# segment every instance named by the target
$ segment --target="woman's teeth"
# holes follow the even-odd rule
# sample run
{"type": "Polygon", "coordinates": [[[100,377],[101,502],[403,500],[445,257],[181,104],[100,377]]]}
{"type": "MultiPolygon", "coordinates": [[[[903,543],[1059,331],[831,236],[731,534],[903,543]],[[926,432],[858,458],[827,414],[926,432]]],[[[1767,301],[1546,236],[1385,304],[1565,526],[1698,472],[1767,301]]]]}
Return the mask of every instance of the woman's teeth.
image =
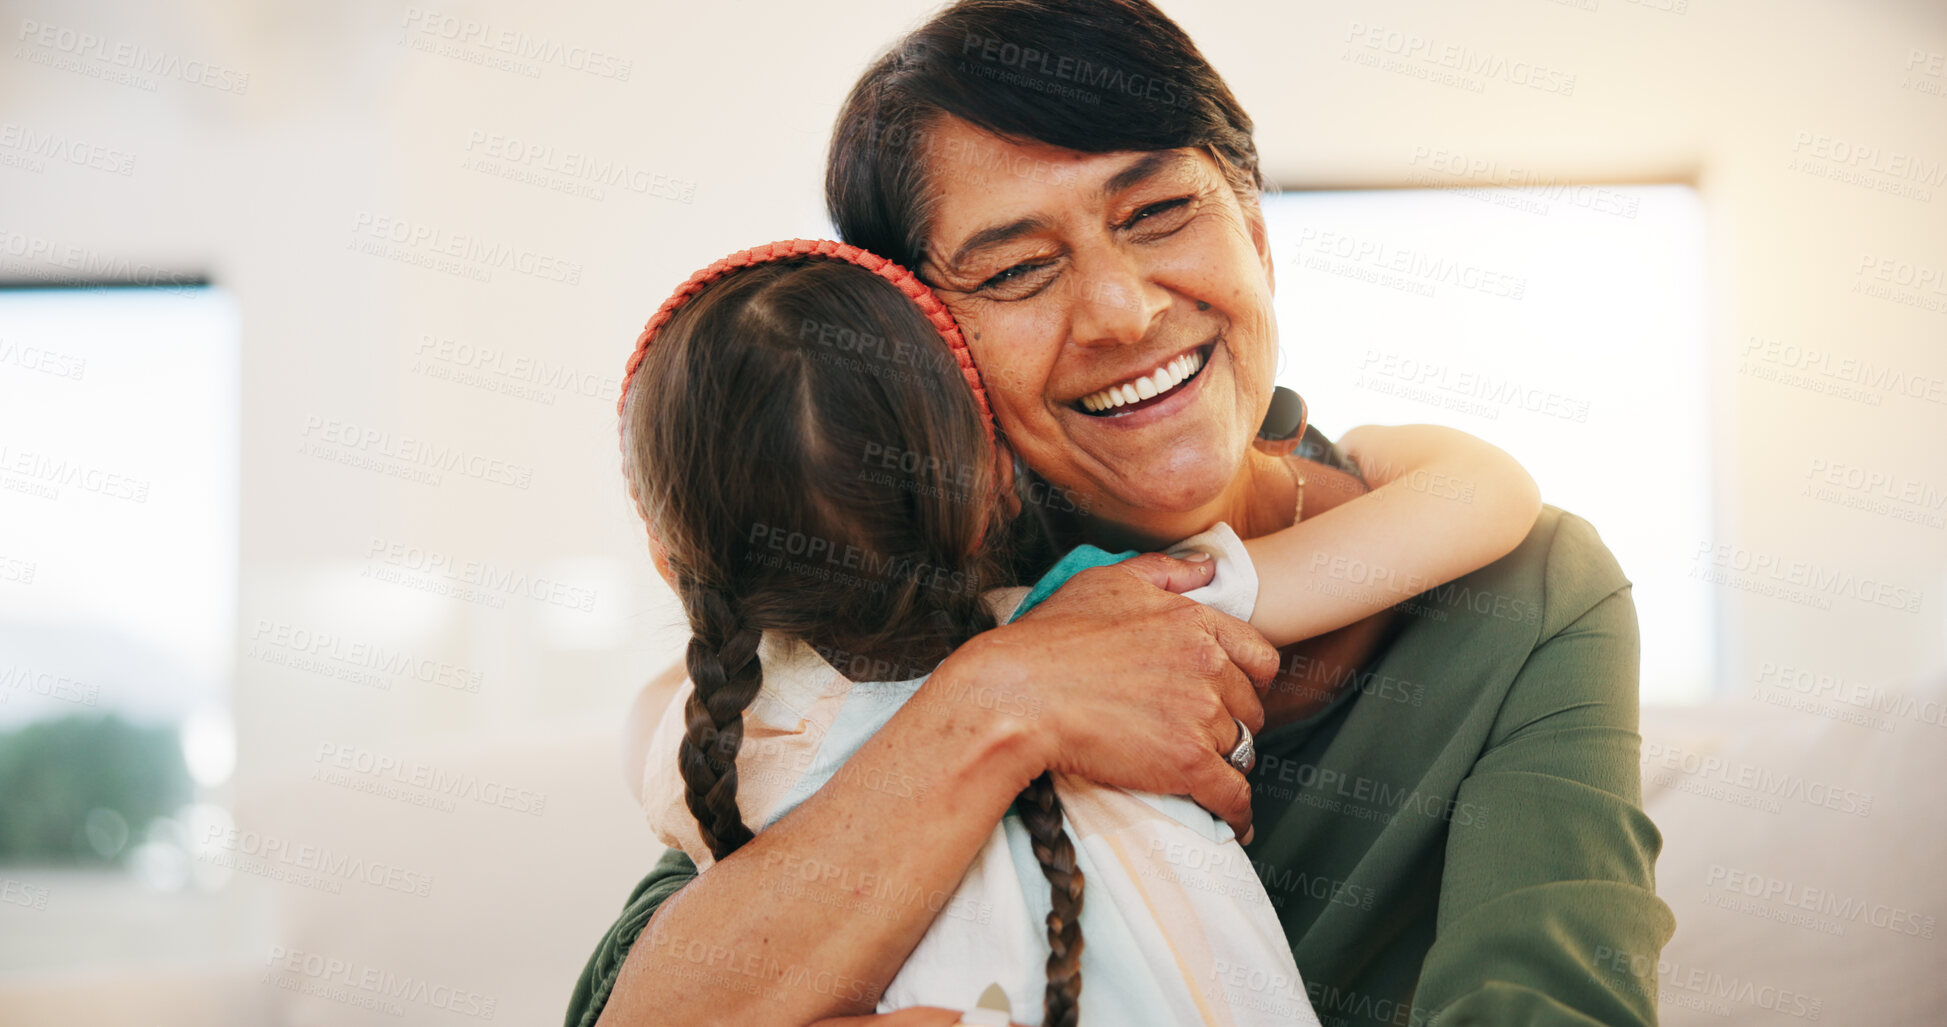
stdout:
{"type": "Polygon", "coordinates": [[[1170,361],[1150,374],[1117,384],[1084,397],[1079,402],[1085,411],[1099,413],[1166,394],[1193,376],[1200,368],[1204,359],[1200,352],[1192,351],[1170,361]]]}

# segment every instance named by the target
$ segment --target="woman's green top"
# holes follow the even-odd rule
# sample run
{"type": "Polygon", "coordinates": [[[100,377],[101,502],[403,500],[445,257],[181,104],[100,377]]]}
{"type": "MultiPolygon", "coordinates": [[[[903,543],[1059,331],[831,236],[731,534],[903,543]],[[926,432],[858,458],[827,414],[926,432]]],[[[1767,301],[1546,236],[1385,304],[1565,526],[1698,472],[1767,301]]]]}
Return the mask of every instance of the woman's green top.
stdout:
{"type": "MultiPolygon", "coordinates": [[[[1253,779],[1255,839],[1246,850],[1282,921],[1314,1007],[1327,1027],[1656,1023],[1656,957],[1674,930],[1674,916],[1654,892],[1653,868],[1661,836],[1641,809],[1637,625],[1629,583],[1589,522],[1547,506],[1526,540],[1510,556],[1401,605],[1403,623],[1387,646],[1319,714],[1260,735],[1253,779]]],[[[568,1027],[595,1023],[631,945],[662,901],[696,876],[693,863],[672,849],[637,887],[581,974],[568,1011],[568,1027]]],[[[1249,972],[1240,968],[1234,987],[1250,988],[1249,972]]],[[[1311,675],[1305,687],[1330,687],[1311,675]]]]}

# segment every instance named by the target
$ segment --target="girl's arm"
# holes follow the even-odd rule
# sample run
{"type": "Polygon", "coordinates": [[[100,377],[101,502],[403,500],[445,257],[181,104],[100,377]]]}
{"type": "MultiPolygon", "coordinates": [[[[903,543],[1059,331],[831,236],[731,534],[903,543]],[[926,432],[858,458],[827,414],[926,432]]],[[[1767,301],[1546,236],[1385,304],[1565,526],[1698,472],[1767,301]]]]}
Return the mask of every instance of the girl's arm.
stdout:
{"type": "Polygon", "coordinates": [[[1541,509],[1539,490],[1530,475],[1507,453],[1466,433],[1438,426],[1364,426],[1347,431],[1338,444],[1359,466],[1372,491],[1280,531],[1244,542],[1261,583],[1251,623],[1275,646],[1287,645],[1361,620],[1505,556],[1525,538],[1541,509]]]}

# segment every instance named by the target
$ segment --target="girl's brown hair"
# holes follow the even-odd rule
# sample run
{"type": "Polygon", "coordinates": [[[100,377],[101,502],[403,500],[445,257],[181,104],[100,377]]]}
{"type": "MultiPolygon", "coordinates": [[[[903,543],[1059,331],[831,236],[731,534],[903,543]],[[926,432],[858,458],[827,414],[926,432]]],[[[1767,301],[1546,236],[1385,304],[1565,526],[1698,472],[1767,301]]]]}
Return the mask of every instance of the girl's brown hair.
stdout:
{"type": "MultiPolygon", "coordinates": [[[[988,420],[937,329],[907,295],[881,275],[844,260],[802,254],[741,267],[708,281],[668,314],[634,371],[621,403],[624,469],[639,511],[664,549],[692,629],[686,665],[693,685],[679,760],[688,805],[711,852],[720,860],[753,837],[735,802],[743,714],[763,684],[757,646],[765,630],[803,639],[848,677],[905,680],[927,673],[954,648],[997,622],[980,593],[1001,584],[1006,533],[988,420]]],[[[1016,802],[1052,891],[1044,1023],[1067,1027],[1077,1022],[1082,879],[1049,774],[1042,774],[1016,802]]]]}

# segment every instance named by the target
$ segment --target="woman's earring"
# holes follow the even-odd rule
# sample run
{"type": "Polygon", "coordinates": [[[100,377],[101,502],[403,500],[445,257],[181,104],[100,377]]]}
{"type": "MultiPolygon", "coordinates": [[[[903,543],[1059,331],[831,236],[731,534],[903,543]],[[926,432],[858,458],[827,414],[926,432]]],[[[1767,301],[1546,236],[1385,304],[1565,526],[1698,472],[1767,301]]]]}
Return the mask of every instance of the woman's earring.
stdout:
{"type": "Polygon", "coordinates": [[[1288,456],[1299,447],[1308,422],[1308,410],[1301,396],[1294,391],[1277,385],[1254,444],[1261,451],[1278,456],[1288,456]]]}
{"type": "Polygon", "coordinates": [[[1030,472],[1018,455],[1010,452],[1011,473],[1006,488],[1002,490],[1000,498],[1005,511],[1010,517],[1019,516],[1024,508],[1023,486],[1027,476],[1030,472]]]}
{"type": "Polygon", "coordinates": [[[1200,311],[1206,311],[1210,309],[1210,304],[1206,301],[1197,301],[1196,307],[1200,311]]]}

